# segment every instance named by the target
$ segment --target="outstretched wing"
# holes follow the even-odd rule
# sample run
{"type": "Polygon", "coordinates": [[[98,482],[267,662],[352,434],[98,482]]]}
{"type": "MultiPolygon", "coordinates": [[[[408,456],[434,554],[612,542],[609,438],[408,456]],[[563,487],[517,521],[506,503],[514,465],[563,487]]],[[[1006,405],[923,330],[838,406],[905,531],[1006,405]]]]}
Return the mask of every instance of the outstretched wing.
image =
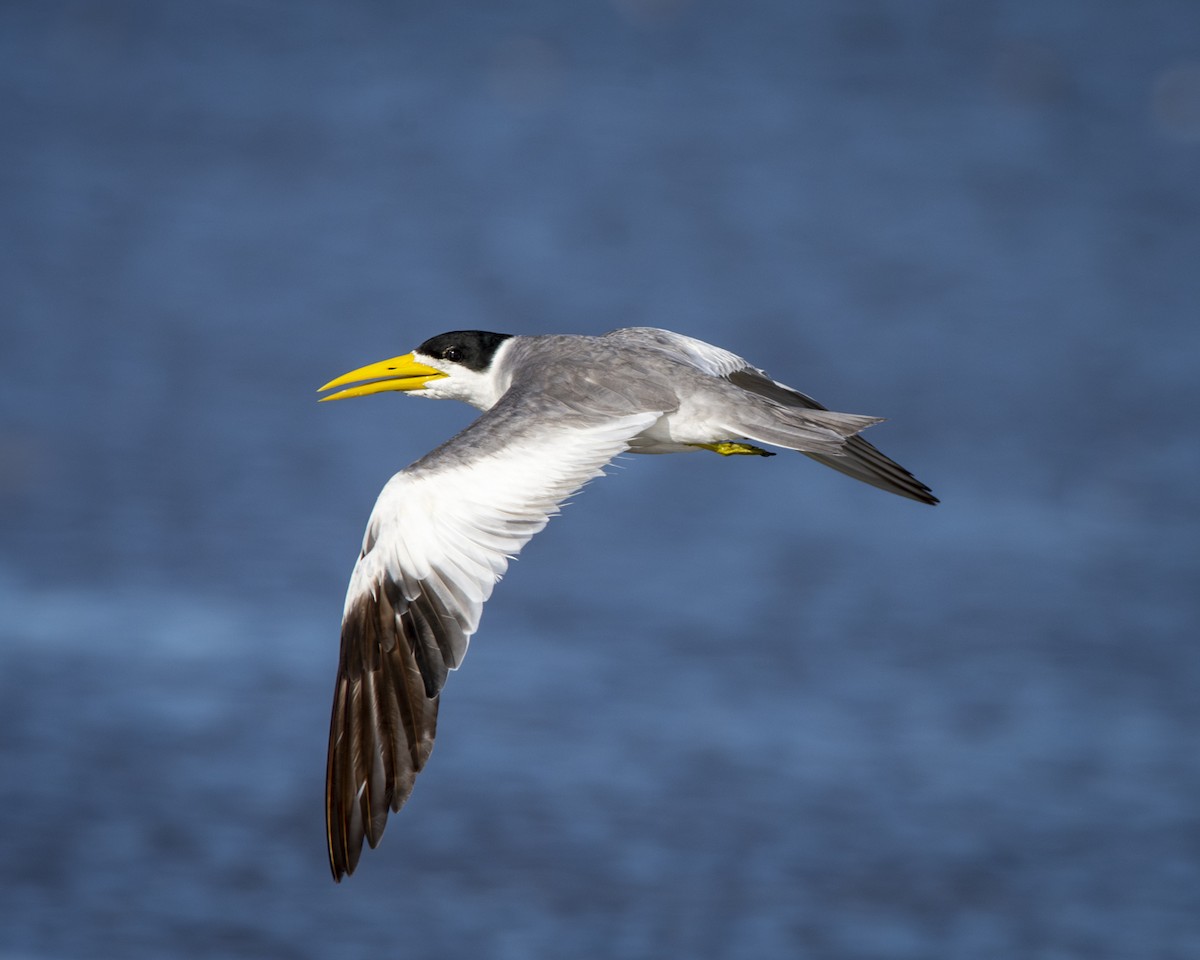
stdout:
{"type": "Polygon", "coordinates": [[[506,398],[447,443],[393,477],[383,489],[373,511],[347,593],[331,722],[326,781],[326,816],[330,863],[336,881],[355,870],[364,838],[374,848],[382,836],[389,810],[399,811],[433,747],[439,694],[449,671],[460,666],[483,607],[511,558],[545,525],[565,499],[598,474],[611,459],[628,448],[629,440],[656,420],[661,413],[645,412],[604,419],[517,396],[506,398]]]}

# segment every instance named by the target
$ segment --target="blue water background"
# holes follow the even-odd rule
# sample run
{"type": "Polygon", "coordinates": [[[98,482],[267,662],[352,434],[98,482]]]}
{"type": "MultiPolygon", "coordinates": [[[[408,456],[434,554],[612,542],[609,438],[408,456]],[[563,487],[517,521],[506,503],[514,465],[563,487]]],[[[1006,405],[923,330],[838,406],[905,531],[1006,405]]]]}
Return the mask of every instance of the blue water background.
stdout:
{"type": "Polygon", "coordinates": [[[728,3],[680,0],[423,4],[116,0],[4,4],[0,11],[0,404],[0,957],[887,958],[1184,958],[1200,956],[1200,441],[1200,8],[1192,0],[728,3]],[[945,499],[936,510],[886,495],[799,458],[630,458],[579,497],[512,566],[444,699],[438,747],[410,803],[350,881],[335,887],[326,867],[320,793],[342,594],[372,500],[388,476],[470,421],[470,409],[392,396],[317,406],[318,384],[452,328],[598,333],[620,325],[661,325],[725,345],[836,409],[889,417],[870,437],[945,499]]]}

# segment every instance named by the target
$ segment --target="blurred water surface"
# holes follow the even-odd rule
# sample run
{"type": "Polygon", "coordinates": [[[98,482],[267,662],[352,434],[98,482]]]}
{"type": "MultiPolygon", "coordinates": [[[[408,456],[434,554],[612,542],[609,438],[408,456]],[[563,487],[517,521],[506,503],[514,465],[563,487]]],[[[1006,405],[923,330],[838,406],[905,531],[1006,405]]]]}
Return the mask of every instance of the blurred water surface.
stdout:
{"type": "Polygon", "coordinates": [[[411,4],[113,2],[8,3],[0,12],[0,181],[7,241],[0,250],[0,523],[0,957],[429,957],[1191,957],[1200,954],[1197,444],[1200,164],[1200,9],[1187,0],[1099,6],[1078,1],[902,4],[656,2],[411,4]],[[387,397],[317,407],[316,385],[449,328],[596,333],[626,324],[661,324],[732,348],[835,408],[890,417],[871,437],[945,499],[933,510],[860,486],[800,458],[628,458],[535,540],[497,591],[466,664],[446,688],[438,748],[410,803],[347,884],[329,882],[320,820],[325,738],[343,590],[373,498],[388,476],[470,420],[469,409],[387,397]]]}

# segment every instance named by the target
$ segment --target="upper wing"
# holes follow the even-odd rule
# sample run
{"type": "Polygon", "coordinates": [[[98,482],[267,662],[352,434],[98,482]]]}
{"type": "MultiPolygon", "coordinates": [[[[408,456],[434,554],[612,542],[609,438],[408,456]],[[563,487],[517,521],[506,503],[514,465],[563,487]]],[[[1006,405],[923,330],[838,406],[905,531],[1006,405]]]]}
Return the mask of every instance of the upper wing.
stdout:
{"type": "Polygon", "coordinates": [[[747,361],[732,352],[697,339],[665,329],[645,327],[619,328],[605,335],[605,340],[640,351],[653,350],[689,365],[714,377],[727,377],[732,373],[748,366],[747,361]]]}
{"type": "Polygon", "coordinates": [[[347,593],[331,722],[326,782],[326,818],[330,861],[335,880],[355,870],[364,837],[373,848],[381,838],[389,810],[399,810],[433,747],[440,690],[449,670],[460,665],[485,603],[510,560],[548,521],[565,498],[603,471],[603,467],[661,414],[650,411],[605,419],[583,417],[574,411],[532,409],[519,398],[507,398],[451,440],[393,477],[385,486],[372,513],[347,593]]]}

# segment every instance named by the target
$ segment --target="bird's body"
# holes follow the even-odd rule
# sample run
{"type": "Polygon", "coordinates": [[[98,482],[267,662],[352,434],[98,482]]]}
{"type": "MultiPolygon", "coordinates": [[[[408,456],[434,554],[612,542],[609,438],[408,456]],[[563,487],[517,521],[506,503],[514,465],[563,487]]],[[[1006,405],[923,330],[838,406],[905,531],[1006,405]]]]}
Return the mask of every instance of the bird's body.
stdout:
{"type": "Polygon", "coordinates": [[[433,747],[439,693],[449,671],[460,665],[485,603],[509,561],[568,498],[621,452],[658,453],[709,450],[724,454],[771,455],[755,443],[794,449],[865,482],[924,503],[938,502],[924,485],[856,434],[879,419],[834,412],[770,378],[729,351],[669,331],[628,327],[603,336],[512,336],[471,331],[435,336],[411,354],[353,371],[321,389],[370,380],[324,399],[398,390],[467,402],[486,412],[477,421],[390,479],[375,505],[347,593],[329,747],[327,807],[330,858],[335,880],[355,869],[364,837],[374,847],[382,834],[389,810],[399,810],[433,747]]]}

